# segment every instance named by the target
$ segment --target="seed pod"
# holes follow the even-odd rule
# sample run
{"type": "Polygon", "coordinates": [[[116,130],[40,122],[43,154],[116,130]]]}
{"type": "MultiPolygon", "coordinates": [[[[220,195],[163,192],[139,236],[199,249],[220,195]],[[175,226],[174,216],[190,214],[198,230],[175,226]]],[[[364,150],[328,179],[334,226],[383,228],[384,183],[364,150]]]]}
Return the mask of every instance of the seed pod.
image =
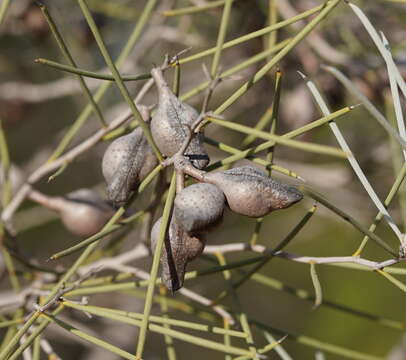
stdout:
{"type": "Polygon", "coordinates": [[[250,166],[245,166],[219,172],[209,173],[204,174],[204,181],[218,186],[224,192],[229,206],[234,212],[251,217],[261,217],[267,215],[270,211],[286,208],[301,200],[304,196],[299,190],[294,187],[279,183],[254,167],[250,166]]]}
{"type": "Polygon", "coordinates": [[[185,188],[175,197],[174,215],[177,221],[182,225],[184,229],[190,233],[194,233],[206,231],[220,222],[224,211],[225,199],[224,193],[215,185],[203,183],[198,183],[185,188]]]}
{"type": "Polygon", "coordinates": [[[101,198],[97,193],[89,189],[80,189],[70,193],[62,198],[58,198],[60,203],[59,209],[57,209],[60,214],[62,222],[69,231],[78,236],[88,237],[100,231],[107,222],[114,214],[114,210],[112,206],[101,198]]]}
{"type": "MultiPolygon", "coordinates": [[[[160,260],[161,264],[161,272],[162,280],[166,287],[172,292],[174,292],[183,286],[185,272],[187,263],[201,254],[205,245],[205,240],[201,235],[195,236],[188,234],[177,222],[173,217],[172,219],[167,232],[160,260]]],[[[151,247],[154,252],[158,239],[162,217],[156,221],[151,232],[151,247]]]]}
{"type": "Polygon", "coordinates": [[[114,209],[109,203],[100,198],[98,194],[91,190],[87,189],[81,189],[70,193],[63,197],[58,196],[54,197],[47,196],[32,189],[28,195],[30,199],[42,205],[47,208],[58,212],[65,227],[75,235],[88,237],[100,231],[107,222],[114,214],[114,209]]]}
{"type": "MultiPolygon", "coordinates": [[[[151,120],[151,132],[154,140],[161,152],[166,156],[172,156],[180,149],[186,138],[190,128],[199,115],[197,111],[187,104],[179,100],[173,93],[164,79],[161,69],[155,67],[151,72],[157,87],[159,97],[158,106],[151,120]]],[[[209,159],[207,152],[203,144],[203,135],[198,132],[192,139],[186,150],[184,155],[188,157],[196,168],[202,169],[208,165],[209,159]]]]}
{"type": "Polygon", "coordinates": [[[102,162],[102,171],[107,184],[107,191],[109,199],[116,205],[120,206],[126,203],[137,186],[157,164],[157,160],[152,149],[144,136],[141,128],[138,128],[129,134],[121,137],[112,142],[106,150],[102,162]]]}

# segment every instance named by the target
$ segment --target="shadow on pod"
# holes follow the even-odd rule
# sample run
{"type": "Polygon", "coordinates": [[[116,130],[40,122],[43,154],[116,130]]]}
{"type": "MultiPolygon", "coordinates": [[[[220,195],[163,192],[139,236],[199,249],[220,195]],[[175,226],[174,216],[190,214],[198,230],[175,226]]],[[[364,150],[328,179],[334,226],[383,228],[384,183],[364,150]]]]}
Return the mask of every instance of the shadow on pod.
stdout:
{"type": "MultiPolygon", "coordinates": [[[[172,293],[179,289],[183,286],[187,263],[193,260],[203,252],[205,244],[205,239],[200,235],[191,235],[185,231],[181,225],[172,217],[165,239],[160,260],[161,264],[161,273],[162,281],[164,284],[172,293]]],[[[162,218],[160,218],[155,223],[151,231],[151,249],[154,252],[158,240],[162,218]]]]}

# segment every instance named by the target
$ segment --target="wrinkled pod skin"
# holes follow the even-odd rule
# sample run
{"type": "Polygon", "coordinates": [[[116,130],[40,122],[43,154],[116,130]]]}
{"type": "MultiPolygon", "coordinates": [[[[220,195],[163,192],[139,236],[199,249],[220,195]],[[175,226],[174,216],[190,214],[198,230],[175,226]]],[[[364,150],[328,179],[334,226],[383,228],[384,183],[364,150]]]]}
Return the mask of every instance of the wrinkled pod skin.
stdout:
{"type": "Polygon", "coordinates": [[[184,188],[181,192],[176,195],[174,203],[174,216],[178,222],[182,225],[184,229],[190,233],[205,232],[209,230],[221,222],[225,205],[225,197],[223,191],[215,185],[204,183],[197,183],[184,188]]]}
{"type": "Polygon", "coordinates": [[[122,206],[127,202],[138,185],[158,163],[157,159],[145,137],[141,128],[136,128],[134,131],[113,141],[105,151],[102,162],[102,169],[103,175],[107,184],[107,193],[110,200],[117,206],[122,206]]]}
{"type": "MultiPolygon", "coordinates": [[[[157,87],[158,93],[158,106],[152,117],[151,124],[151,131],[154,141],[164,156],[168,157],[174,155],[181,147],[185,140],[188,133],[188,128],[192,125],[199,115],[197,111],[192,107],[178,99],[170,89],[163,76],[162,70],[158,68],[154,68],[151,72],[157,87]]],[[[193,166],[199,169],[205,168],[209,162],[209,158],[203,143],[203,134],[197,133],[192,139],[184,154],[190,159],[193,166]]]]}
{"type": "Polygon", "coordinates": [[[91,236],[100,231],[107,222],[115,213],[114,208],[107,202],[100,198],[100,196],[95,192],[89,189],[80,189],[70,193],[63,197],[58,197],[54,198],[54,208],[60,215],[62,222],[69,231],[75,235],[83,237],[91,236]]]}
{"type": "MultiPolygon", "coordinates": [[[[173,293],[183,286],[187,263],[194,259],[202,253],[205,245],[205,240],[201,234],[191,235],[172,217],[165,239],[160,260],[161,264],[161,274],[162,280],[167,289],[173,293]]],[[[151,248],[154,253],[156,246],[158,240],[162,218],[160,218],[155,223],[151,231],[151,248]]]]}
{"type": "Polygon", "coordinates": [[[303,195],[299,190],[294,187],[284,184],[278,182],[252,166],[243,166],[224,171],[205,173],[203,181],[209,183],[216,185],[224,192],[229,206],[231,210],[237,213],[251,217],[261,217],[266,215],[272,211],[286,208],[296,203],[302,199],[303,195]]]}

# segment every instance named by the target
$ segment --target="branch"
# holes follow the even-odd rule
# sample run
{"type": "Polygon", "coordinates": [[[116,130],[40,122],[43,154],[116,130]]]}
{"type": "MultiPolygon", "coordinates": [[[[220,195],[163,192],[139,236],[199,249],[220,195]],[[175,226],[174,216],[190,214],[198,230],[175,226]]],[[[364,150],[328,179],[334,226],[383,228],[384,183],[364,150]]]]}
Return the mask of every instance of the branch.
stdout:
{"type": "MultiPolygon", "coordinates": [[[[387,260],[381,262],[377,262],[354,256],[328,257],[314,257],[297,255],[283,251],[277,251],[272,255],[297,262],[306,263],[322,264],[345,263],[351,263],[361,265],[369,268],[373,270],[381,270],[386,267],[394,265],[405,260],[405,259],[396,258],[387,260]]],[[[211,246],[206,246],[203,253],[209,254],[234,252],[243,251],[252,251],[260,253],[272,252],[272,249],[269,249],[262,245],[252,245],[248,243],[234,243],[230,244],[211,246]]]]}

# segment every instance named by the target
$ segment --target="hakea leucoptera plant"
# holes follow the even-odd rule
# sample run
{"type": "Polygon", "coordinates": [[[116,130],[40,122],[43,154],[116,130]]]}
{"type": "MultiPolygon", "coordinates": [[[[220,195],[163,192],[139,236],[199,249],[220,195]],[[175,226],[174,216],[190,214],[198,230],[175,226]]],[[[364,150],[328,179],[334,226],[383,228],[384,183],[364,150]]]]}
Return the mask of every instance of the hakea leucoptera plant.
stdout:
{"type": "MultiPolygon", "coordinates": [[[[177,186],[177,193],[160,260],[162,280],[166,287],[173,292],[182,287],[187,264],[201,254],[204,249],[207,233],[221,222],[226,203],[233,212],[251,217],[262,217],[275,210],[287,208],[303,199],[303,194],[295,187],[280,183],[252,166],[239,167],[224,171],[210,172],[203,171],[210,161],[203,140],[203,135],[199,128],[199,120],[203,120],[205,116],[183,102],[172,92],[164,78],[162,68],[154,68],[151,73],[158,91],[158,104],[150,123],[151,134],[158,148],[167,159],[163,165],[174,164],[175,169],[182,178],[177,186]],[[199,183],[184,187],[184,174],[194,177],[199,183]]],[[[103,171],[107,184],[107,191],[111,200],[120,205],[128,200],[138,184],[147,173],[146,169],[152,170],[156,163],[151,159],[152,151],[143,139],[142,133],[134,132],[117,139],[107,149],[103,161],[103,171]]],[[[151,237],[151,247],[154,252],[158,240],[161,218],[152,226],[151,237]]]]}

